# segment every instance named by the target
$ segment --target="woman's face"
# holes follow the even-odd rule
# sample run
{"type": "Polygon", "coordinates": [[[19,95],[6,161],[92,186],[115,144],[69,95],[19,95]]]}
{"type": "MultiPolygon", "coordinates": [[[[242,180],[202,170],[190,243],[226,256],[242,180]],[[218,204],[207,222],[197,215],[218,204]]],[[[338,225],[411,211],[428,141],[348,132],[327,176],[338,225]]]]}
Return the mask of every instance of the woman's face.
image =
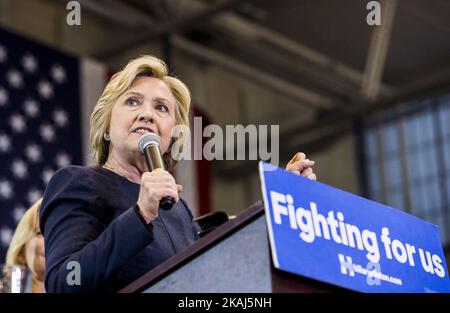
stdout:
{"type": "Polygon", "coordinates": [[[127,160],[136,160],[140,155],[138,144],[139,138],[146,132],[155,132],[161,139],[161,153],[164,154],[170,146],[172,129],[175,125],[175,117],[176,101],[169,88],[162,80],[151,77],[137,77],[129,89],[117,100],[112,109],[109,133],[111,140],[111,153],[114,153],[127,160]]]}
{"type": "Polygon", "coordinates": [[[44,238],[40,231],[39,226],[39,221],[37,221],[34,229],[34,233],[30,240],[26,243],[25,248],[25,253],[27,265],[31,271],[33,275],[37,277],[37,280],[44,281],[45,273],[45,259],[44,238]]]}

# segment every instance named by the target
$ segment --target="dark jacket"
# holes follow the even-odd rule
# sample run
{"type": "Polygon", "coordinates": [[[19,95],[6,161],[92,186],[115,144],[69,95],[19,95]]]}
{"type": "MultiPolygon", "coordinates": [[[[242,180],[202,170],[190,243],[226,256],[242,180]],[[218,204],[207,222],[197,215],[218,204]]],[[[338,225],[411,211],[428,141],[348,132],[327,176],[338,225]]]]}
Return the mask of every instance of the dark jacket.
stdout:
{"type": "Polygon", "coordinates": [[[136,209],[140,186],[113,172],[100,167],[92,167],[70,166],[55,172],[46,189],[40,212],[40,225],[45,241],[46,267],[45,287],[47,292],[116,292],[159,264],[194,242],[197,238],[197,227],[190,211],[182,199],[167,211],[160,210],[159,217],[148,225],[136,209]]]}

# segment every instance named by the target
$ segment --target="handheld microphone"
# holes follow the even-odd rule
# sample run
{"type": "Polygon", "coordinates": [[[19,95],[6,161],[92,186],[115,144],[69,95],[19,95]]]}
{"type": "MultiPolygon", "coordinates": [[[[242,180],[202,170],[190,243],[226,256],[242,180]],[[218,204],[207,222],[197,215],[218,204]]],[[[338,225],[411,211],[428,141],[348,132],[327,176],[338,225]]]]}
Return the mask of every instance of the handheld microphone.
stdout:
{"type": "MultiPolygon", "coordinates": [[[[140,137],[138,146],[140,151],[144,154],[148,168],[152,171],[157,169],[161,169],[165,170],[163,159],[161,155],[160,149],[161,141],[159,136],[153,133],[146,133],[140,137]]],[[[161,199],[160,204],[160,209],[167,210],[171,209],[175,202],[175,200],[171,197],[168,196],[161,199]]]]}

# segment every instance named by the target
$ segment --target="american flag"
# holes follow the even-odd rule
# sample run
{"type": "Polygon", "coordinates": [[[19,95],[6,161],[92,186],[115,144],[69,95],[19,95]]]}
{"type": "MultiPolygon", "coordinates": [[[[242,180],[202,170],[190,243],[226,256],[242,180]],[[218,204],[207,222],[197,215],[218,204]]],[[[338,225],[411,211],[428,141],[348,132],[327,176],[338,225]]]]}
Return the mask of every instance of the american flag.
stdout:
{"type": "Polygon", "coordinates": [[[50,178],[56,170],[69,164],[82,164],[82,155],[80,127],[79,59],[73,57],[41,45],[0,28],[0,264],[3,263],[7,249],[16,225],[24,213],[35,201],[41,197],[50,178]]]}

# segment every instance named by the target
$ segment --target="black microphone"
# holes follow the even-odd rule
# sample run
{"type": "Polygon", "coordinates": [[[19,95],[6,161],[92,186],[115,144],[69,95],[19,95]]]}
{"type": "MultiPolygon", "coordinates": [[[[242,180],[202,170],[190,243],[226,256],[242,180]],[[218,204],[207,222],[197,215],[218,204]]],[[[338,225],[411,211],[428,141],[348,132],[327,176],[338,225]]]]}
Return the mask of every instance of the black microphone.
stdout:
{"type": "MultiPolygon", "coordinates": [[[[152,171],[159,168],[165,170],[164,162],[160,152],[160,148],[161,142],[160,138],[157,134],[151,133],[146,133],[140,137],[139,142],[139,150],[144,154],[148,168],[152,171]]],[[[176,201],[171,197],[167,196],[160,200],[160,208],[164,210],[170,210],[176,201]]]]}
{"type": "Polygon", "coordinates": [[[204,236],[221,225],[229,220],[228,216],[225,212],[219,211],[215,212],[200,216],[201,217],[194,218],[194,222],[196,222],[199,227],[199,229],[198,233],[199,237],[203,237],[204,236]]]}

